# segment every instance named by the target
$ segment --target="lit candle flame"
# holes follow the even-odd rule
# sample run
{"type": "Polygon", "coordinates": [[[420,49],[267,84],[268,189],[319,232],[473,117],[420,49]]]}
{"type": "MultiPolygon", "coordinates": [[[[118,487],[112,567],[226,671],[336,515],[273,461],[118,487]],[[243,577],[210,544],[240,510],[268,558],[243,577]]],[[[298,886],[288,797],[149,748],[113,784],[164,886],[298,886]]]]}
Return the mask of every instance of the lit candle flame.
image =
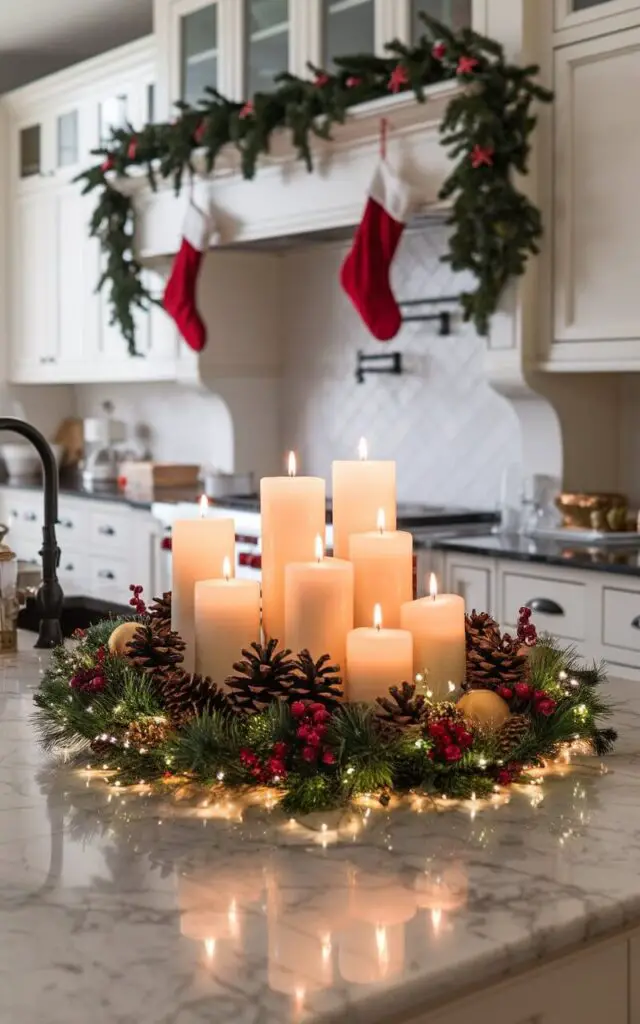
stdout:
{"type": "Polygon", "coordinates": [[[435,573],[430,574],[429,588],[429,592],[432,599],[435,600],[438,594],[438,588],[437,579],[435,573]]]}
{"type": "Polygon", "coordinates": [[[317,562],[321,562],[324,557],[324,547],[322,537],[319,535],[317,535],[315,541],[315,555],[317,562]]]}
{"type": "Polygon", "coordinates": [[[389,954],[386,928],[382,927],[376,927],[376,943],[380,968],[384,974],[389,966],[389,954]]]}
{"type": "Polygon", "coordinates": [[[200,499],[199,503],[200,513],[201,518],[205,518],[207,517],[209,502],[207,497],[204,493],[200,499]]]}
{"type": "Polygon", "coordinates": [[[380,604],[376,604],[374,608],[373,619],[374,624],[374,628],[379,631],[382,627],[383,621],[382,613],[382,609],[380,604]]]}
{"type": "Polygon", "coordinates": [[[222,573],[225,581],[229,581],[231,576],[231,565],[229,557],[225,556],[223,560],[222,573]]]}
{"type": "Polygon", "coordinates": [[[294,451],[290,451],[288,457],[288,475],[291,477],[295,477],[297,472],[297,467],[296,456],[294,451]]]}
{"type": "Polygon", "coordinates": [[[216,942],[214,938],[209,938],[204,941],[206,955],[209,960],[213,960],[215,954],[216,946],[216,942]]]}
{"type": "Polygon", "coordinates": [[[377,515],[377,528],[381,534],[385,532],[386,526],[386,521],[385,512],[383,508],[379,508],[377,515]]]}
{"type": "Polygon", "coordinates": [[[359,441],[358,450],[358,456],[361,461],[366,461],[368,458],[368,445],[366,440],[363,436],[359,441]]]}

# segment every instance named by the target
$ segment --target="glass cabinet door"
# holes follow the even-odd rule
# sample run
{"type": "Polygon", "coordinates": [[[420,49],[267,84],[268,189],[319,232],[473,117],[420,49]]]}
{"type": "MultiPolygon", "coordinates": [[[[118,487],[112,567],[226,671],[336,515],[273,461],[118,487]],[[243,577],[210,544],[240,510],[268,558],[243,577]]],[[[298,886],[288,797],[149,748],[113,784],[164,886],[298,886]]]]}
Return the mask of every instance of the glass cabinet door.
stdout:
{"type": "Polygon", "coordinates": [[[335,57],[363,53],[372,53],[375,48],[375,33],[374,0],[322,0],[324,51],[323,64],[331,69],[335,57]]]}
{"type": "Polygon", "coordinates": [[[56,161],[58,168],[71,166],[77,163],[79,159],[79,133],[78,110],[72,110],[57,117],[56,161]]]}
{"type": "Polygon", "coordinates": [[[181,54],[180,58],[181,76],[181,98],[186,102],[194,105],[205,96],[205,86],[218,87],[218,3],[211,3],[183,16],[181,20],[181,54]]]}
{"type": "Polygon", "coordinates": [[[572,11],[579,11],[609,2],[612,0],[572,0],[572,11]]]}
{"type": "Polygon", "coordinates": [[[419,17],[419,12],[424,12],[457,31],[471,25],[472,15],[472,0],[412,0],[412,38],[415,43],[424,32],[424,24],[419,17]]]}
{"type": "Polygon", "coordinates": [[[42,128],[40,124],[34,124],[21,129],[19,133],[19,176],[23,179],[40,174],[42,168],[41,163],[41,150],[42,128]]]}
{"type": "Polygon", "coordinates": [[[105,144],[109,142],[112,130],[126,127],[129,115],[128,110],[128,98],[126,93],[106,98],[100,102],[98,109],[98,132],[101,143],[105,144]]]}
{"type": "Polygon", "coordinates": [[[273,88],[273,79],[276,74],[289,68],[289,0],[247,0],[246,7],[247,41],[246,68],[246,94],[250,96],[259,91],[265,91],[273,88]]]}

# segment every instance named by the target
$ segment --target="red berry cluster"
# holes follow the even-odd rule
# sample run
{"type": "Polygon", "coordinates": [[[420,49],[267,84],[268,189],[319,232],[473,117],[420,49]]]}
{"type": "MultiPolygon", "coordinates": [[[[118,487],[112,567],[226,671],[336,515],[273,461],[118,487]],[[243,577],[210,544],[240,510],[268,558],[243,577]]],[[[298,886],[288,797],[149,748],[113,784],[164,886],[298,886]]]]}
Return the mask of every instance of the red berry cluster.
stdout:
{"type": "Polygon", "coordinates": [[[512,687],[502,686],[497,689],[498,695],[508,702],[517,701],[520,709],[528,708],[545,717],[549,717],[556,711],[557,703],[545,690],[536,690],[530,685],[523,682],[512,687]]]}
{"type": "Polygon", "coordinates": [[[129,601],[129,605],[135,609],[136,614],[141,616],[147,614],[147,608],[145,603],[141,596],[144,588],[140,585],[131,584],[129,588],[133,595],[132,599],[129,601]]]}
{"type": "Polygon", "coordinates": [[[250,773],[256,781],[262,784],[267,784],[275,782],[276,778],[281,779],[285,778],[287,773],[285,760],[289,752],[289,746],[284,742],[278,742],[273,745],[269,756],[263,762],[251,749],[245,748],[240,751],[240,759],[243,765],[249,769],[250,773]]]}
{"type": "Polygon", "coordinates": [[[434,741],[434,747],[429,752],[429,756],[432,760],[439,759],[451,763],[460,761],[465,751],[473,745],[473,736],[467,729],[464,723],[452,721],[442,721],[429,724],[426,732],[434,741]]]}
{"type": "Polygon", "coordinates": [[[500,786],[509,786],[518,778],[522,770],[522,766],[514,762],[508,764],[499,770],[496,776],[496,780],[500,786]]]}
{"type": "Polygon", "coordinates": [[[444,59],[447,53],[447,47],[444,41],[437,41],[434,45],[432,49],[432,54],[435,59],[441,61],[444,59]]]}
{"type": "Polygon", "coordinates": [[[296,737],[302,744],[301,755],[304,761],[310,764],[316,764],[319,760],[325,765],[332,765],[336,762],[334,753],[326,747],[325,739],[327,732],[327,724],[331,718],[330,714],[321,703],[313,703],[306,705],[300,700],[291,705],[291,714],[297,722],[296,737]]]}
{"type": "Polygon", "coordinates": [[[96,664],[86,669],[80,669],[73,676],[70,681],[70,687],[85,693],[89,693],[93,694],[102,692],[106,685],[103,665],[106,655],[105,647],[100,647],[96,654],[96,664]]]}
{"type": "Polygon", "coordinates": [[[519,615],[517,631],[517,636],[519,641],[526,646],[533,647],[537,642],[538,637],[536,627],[531,621],[532,610],[526,606],[519,609],[519,615]]]}

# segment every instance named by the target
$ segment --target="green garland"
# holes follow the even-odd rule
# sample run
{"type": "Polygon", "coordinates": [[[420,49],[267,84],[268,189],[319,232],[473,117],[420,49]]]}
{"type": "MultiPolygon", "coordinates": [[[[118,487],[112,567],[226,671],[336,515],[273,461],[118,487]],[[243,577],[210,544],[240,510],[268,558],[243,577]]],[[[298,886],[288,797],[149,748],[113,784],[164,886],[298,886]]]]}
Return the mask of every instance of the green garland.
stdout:
{"type": "Polygon", "coordinates": [[[36,696],[34,721],[43,747],[81,766],[91,765],[116,773],[115,784],[162,783],[184,777],[199,784],[216,788],[270,786],[284,811],[293,815],[342,806],[360,794],[376,794],[385,805],[392,794],[423,793],[461,799],[486,796],[497,786],[509,786],[528,768],[556,756],[562,746],[584,740],[598,756],[610,752],[617,734],[600,726],[613,710],[600,691],[605,676],[599,667],[582,669],[574,650],[560,648],[548,639],[530,650],[526,694],[516,686],[511,692],[511,730],[486,731],[471,724],[453,703],[432,702],[411,683],[395,689],[377,705],[321,703],[280,696],[259,713],[246,714],[229,704],[218,710],[172,720],[165,698],[167,684],[136,668],[124,656],[108,654],[105,644],[120,620],[92,626],[73,647],[57,647],[36,696]],[[394,719],[388,712],[397,703],[403,715],[394,719]]]}
{"type": "Polygon", "coordinates": [[[334,125],[344,123],[349,107],[412,89],[418,102],[425,102],[425,86],[458,79],[466,88],[450,102],[439,131],[454,165],[440,192],[441,199],[453,199],[449,253],[442,258],[456,271],[471,271],[478,285],[462,297],[464,315],[484,336],[503,289],[511,277],[523,274],[530,255],[537,253],[542,227],[540,212],[516,186],[516,176],[527,172],[531,135],[537,119],[530,113],[533,101],[551,102],[552,94],[534,81],[538,66],[520,67],[506,61],[503,47],[468,28],[457,33],[423,13],[425,32],[414,48],[395,40],[385,46],[389,56],[357,55],[338,58],[334,75],[311,67],[316,78],[309,81],[284,72],[276,77],[273,92],[257,93],[249,103],[235,103],[210,87],[196,108],[179,102],[179,116],[172,123],[150,124],[137,133],[132,127],[113,131],[108,145],[93,151],[104,159],[80,174],[76,180],[83,182],[83,195],[98,189],[98,201],[91,220],[90,233],[100,241],[107,262],[97,288],[109,285],[112,322],[118,324],[132,354],[136,354],[134,314],[136,307],[147,309],[154,300],[142,282],[142,268],[134,253],[134,200],[116,191],[109,179],[110,172],[125,176],[131,167],[145,167],[152,189],[157,187],[157,177],[172,178],[178,195],[185,174],[194,175],[193,154],[198,148],[205,151],[207,172],[212,172],[223,148],[231,143],[240,151],[243,177],[254,178],[260,156],[268,154],[273,133],[285,128],[300,159],[312,170],[312,139],[330,139],[334,125]]]}

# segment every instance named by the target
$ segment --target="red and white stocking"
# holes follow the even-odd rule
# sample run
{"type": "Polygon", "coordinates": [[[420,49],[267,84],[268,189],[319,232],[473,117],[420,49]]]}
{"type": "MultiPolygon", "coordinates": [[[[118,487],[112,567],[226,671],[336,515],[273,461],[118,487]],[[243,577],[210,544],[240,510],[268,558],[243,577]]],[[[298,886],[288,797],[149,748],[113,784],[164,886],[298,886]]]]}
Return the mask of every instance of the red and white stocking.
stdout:
{"type": "Polygon", "coordinates": [[[389,277],[390,268],[413,205],[412,190],[381,160],[374,175],[363,217],[357,229],[352,248],[342,265],[340,277],[342,286],[373,336],[381,341],[388,341],[397,334],[401,325],[401,313],[391,290],[389,277]]]}
{"type": "Polygon", "coordinates": [[[190,201],[184,223],[181,247],[175,258],[163,298],[163,307],[176,323],[183,338],[194,351],[199,352],[204,349],[207,339],[206,327],[198,313],[196,302],[196,285],[204,254],[208,248],[214,229],[212,218],[190,201]]]}

